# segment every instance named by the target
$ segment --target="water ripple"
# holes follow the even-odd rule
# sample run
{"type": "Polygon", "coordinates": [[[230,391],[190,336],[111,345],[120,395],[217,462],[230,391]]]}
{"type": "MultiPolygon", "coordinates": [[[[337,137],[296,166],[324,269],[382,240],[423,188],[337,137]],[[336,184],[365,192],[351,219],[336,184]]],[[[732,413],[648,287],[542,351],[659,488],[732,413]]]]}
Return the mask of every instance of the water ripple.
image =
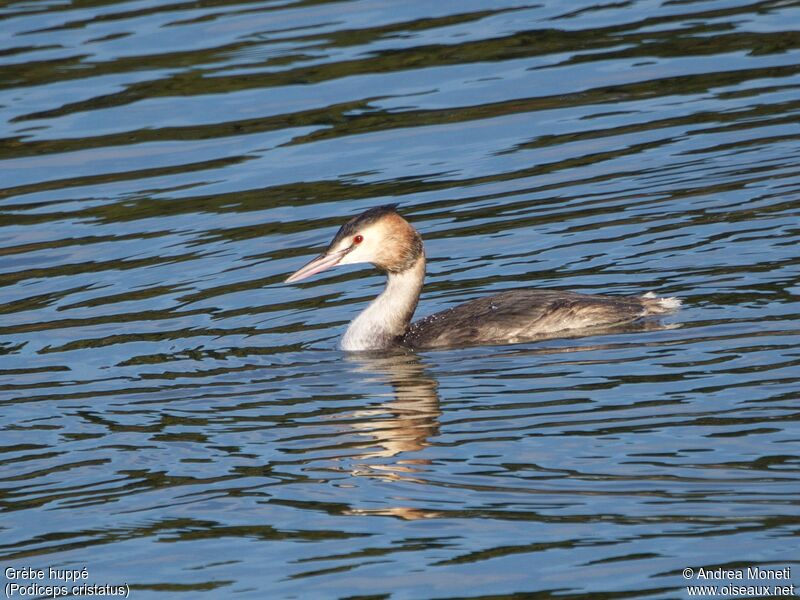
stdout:
{"type": "Polygon", "coordinates": [[[684,597],[683,568],[797,568],[799,337],[800,148],[797,2],[504,2],[252,1],[114,1],[11,3],[0,9],[7,37],[0,43],[0,402],[4,407],[0,508],[6,515],[0,546],[7,567],[88,568],[91,583],[129,584],[138,598],[171,595],[265,597],[684,597]],[[430,263],[420,316],[489,292],[529,285],[617,295],[653,291],[682,298],[686,307],[661,323],[582,338],[370,358],[345,356],[335,348],[344,325],[383,285],[376,274],[343,269],[291,287],[281,283],[357,211],[394,201],[423,234],[430,263]]]}

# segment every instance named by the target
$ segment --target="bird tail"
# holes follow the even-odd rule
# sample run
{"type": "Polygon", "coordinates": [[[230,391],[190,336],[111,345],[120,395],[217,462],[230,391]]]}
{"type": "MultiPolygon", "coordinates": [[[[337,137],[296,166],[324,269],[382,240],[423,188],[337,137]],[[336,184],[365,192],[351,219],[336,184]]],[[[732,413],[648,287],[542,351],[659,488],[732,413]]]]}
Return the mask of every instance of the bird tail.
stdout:
{"type": "Polygon", "coordinates": [[[676,311],[682,306],[682,301],[676,297],[668,297],[662,298],[658,297],[652,292],[648,292],[640,296],[644,309],[642,316],[665,314],[671,313],[676,311]]]}

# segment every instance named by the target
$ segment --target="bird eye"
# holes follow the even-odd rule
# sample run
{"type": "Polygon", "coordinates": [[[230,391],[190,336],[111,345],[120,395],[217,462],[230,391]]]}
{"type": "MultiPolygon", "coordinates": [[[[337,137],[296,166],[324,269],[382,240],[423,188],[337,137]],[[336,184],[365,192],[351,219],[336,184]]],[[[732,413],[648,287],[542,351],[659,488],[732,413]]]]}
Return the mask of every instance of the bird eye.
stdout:
{"type": "Polygon", "coordinates": [[[356,244],[360,244],[363,240],[364,239],[362,235],[358,234],[360,235],[356,235],[353,239],[353,243],[356,244]]]}

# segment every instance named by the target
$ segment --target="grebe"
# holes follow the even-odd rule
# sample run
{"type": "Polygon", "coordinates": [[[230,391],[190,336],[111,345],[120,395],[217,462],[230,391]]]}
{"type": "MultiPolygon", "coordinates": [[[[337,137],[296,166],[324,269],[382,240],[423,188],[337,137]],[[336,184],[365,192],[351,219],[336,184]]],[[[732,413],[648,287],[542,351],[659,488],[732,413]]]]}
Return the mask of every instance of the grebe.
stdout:
{"type": "Polygon", "coordinates": [[[387,275],[388,282],[384,291],[351,322],[341,341],[341,349],[347,351],[367,351],[386,350],[396,346],[419,349],[487,344],[509,343],[593,333],[592,329],[627,323],[643,317],[674,312],[682,303],[676,298],[658,298],[651,293],[633,297],[590,295],[554,290],[512,290],[470,301],[434,314],[410,324],[422,290],[426,263],[421,235],[396,210],[396,204],[374,207],[344,224],[323,253],[287,278],[286,283],[299,281],[337,265],[370,263],[387,275]]]}

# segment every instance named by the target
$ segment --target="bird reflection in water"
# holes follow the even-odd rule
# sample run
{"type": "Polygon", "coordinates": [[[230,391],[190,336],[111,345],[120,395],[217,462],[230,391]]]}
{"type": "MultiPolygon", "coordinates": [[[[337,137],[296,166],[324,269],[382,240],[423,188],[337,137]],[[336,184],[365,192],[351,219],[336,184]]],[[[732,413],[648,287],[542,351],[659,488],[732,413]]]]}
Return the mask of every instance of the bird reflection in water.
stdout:
{"type": "MultiPolygon", "coordinates": [[[[422,476],[435,463],[429,459],[413,455],[424,450],[430,443],[429,439],[439,434],[441,413],[439,401],[437,380],[427,372],[421,357],[411,352],[347,354],[344,359],[358,372],[373,375],[372,381],[390,384],[393,390],[392,399],[374,408],[359,410],[351,414],[354,418],[349,427],[361,435],[371,438],[369,449],[355,458],[363,460],[349,469],[351,475],[408,483],[431,484],[422,476]]],[[[576,360],[557,359],[561,365],[597,362],[597,351],[608,351],[633,346],[641,347],[650,345],[647,341],[639,340],[635,342],[622,339],[601,343],[561,346],[548,346],[510,347],[498,355],[519,358],[522,354],[545,363],[547,356],[575,354],[576,360]],[[586,359],[586,352],[595,357],[586,359]]],[[[394,516],[409,520],[438,517],[440,512],[406,506],[385,506],[379,509],[350,508],[343,514],[394,516]]],[[[644,321],[617,325],[599,329],[597,334],[608,335],[636,334],[674,329],[680,325],[644,321]]],[[[653,346],[660,346],[664,340],[652,341],[653,346]]]]}
{"type": "MultiPolygon", "coordinates": [[[[397,352],[389,354],[368,354],[350,355],[345,359],[359,372],[375,375],[373,380],[390,384],[393,389],[393,398],[376,408],[359,410],[354,415],[357,420],[350,426],[361,435],[371,437],[375,443],[360,458],[371,462],[355,464],[351,473],[356,476],[376,477],[390,481],[415,482],[414,474],[424,472],[431,460],[413,456],[429,445],[429,438],[438,434],[440,414],[437,381],[427,373],[420,357],[413,353],[397,352]]],[[[356,515],[388,515],[410,520],[436,517],[438,512],[403,506],[376,509],[351,509],[346,513],[356,515]]]]}

